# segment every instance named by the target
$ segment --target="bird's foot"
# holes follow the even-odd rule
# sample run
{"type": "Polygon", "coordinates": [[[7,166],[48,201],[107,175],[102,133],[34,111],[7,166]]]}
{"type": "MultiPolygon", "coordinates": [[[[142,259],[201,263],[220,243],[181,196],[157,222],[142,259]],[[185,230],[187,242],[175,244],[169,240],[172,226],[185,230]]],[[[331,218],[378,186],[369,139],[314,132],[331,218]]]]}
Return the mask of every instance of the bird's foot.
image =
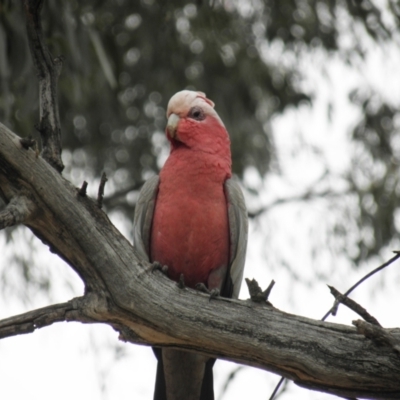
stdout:
{"type": "Polygon", "coordinates": [[[182,274],[180,274],[179,280],[177,284],[180,289],[184,289],[186,286],[184,280],[184,275],[182,274]]]}
{"type": "Polygon", "coordinates": [[[197,283],[195,286],[196,290],[197,290],[210,295],[209,300],[210,300],[219,296],[220,294],[220,293],[219,289],[216,288],[209,290],[204,283],[197,283]]]}
{"type": "Polygon", "coordinates": [[[156,261],[154,263],[153,261],[151,268],[152,272],[156,271],[157,270],[161,271],[164,275],[167,275],[168,271],[168,266],[166,265],[160,265],[162,264],[156,261]]]}

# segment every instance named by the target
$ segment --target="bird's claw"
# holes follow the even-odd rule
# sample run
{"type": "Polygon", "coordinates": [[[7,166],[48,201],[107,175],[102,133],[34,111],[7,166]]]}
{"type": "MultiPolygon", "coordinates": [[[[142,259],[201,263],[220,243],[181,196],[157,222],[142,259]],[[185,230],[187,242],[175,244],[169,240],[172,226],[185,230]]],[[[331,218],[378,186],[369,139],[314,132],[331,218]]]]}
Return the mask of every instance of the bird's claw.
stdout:
{"type": "Polygon", "coordinates": [[[181,273],[179,279],[178,283],[178,287],[181,289],[184,289],[186,286],[184,280],[184,275],[182,274],[181,273]]]}
{"type": "Polygon", "coordinates": [[[162,264],[156,261],[154,263],[153,261],[151,268],[152,272],[156,271],[157,270],[161,271],[164,275],[167,275],[168,271],[168,266],[166,265],[160,265],[162,264]]]}
{"type": "Polygon", "coordinates": [[[216,288],[215,288],[211,290],[210,293],[209,301],[211,301],[211,299],[219,297],[220,293],[220,290],[216,288]]]}
{"type": "Polygon", "coordinates": [[[220,294],[220,293],[219,289],[216,288],[209,290],[204,283],[197,283],[195,286],[196,290],[197,290],[210,295],[209,300],[209,301],[214,298],[218,297],[220,294]]]}
{"type": "Polygon", "coordinates": [[[195,285],[195,289],[202,292],[209,294],[210,292],[208,288],[206,287],[204,283],[198,283],[195,285]]]}

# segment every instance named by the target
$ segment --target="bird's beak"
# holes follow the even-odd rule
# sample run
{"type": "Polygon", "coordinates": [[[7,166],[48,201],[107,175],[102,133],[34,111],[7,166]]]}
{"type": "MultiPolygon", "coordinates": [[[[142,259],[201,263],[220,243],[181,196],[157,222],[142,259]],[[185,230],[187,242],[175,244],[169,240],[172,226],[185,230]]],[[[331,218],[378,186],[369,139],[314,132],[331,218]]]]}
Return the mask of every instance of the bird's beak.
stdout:
{"type": "Polygon", "coordinates": [[[176,139],[177,137],[177,129],[180,119],[180,117],[176,114],[173,113],[169,116],[166,129],[168,133],[172,139],[176,139]]]}

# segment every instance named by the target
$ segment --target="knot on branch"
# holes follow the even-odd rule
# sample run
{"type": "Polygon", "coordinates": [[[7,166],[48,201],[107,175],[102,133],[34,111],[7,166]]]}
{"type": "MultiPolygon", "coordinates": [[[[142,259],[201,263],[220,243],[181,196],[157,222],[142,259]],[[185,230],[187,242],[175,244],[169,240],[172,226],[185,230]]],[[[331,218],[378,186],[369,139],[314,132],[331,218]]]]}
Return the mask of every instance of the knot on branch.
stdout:
{"type": "Polygon", "coordinates": [[[23,195],[13,197],[4,210],[0,211],[0,230],[15,225],[26,222],[34,213],[36,210],[36,205],[27,197],[23,195]]]}
{"type": "Polygon", "coordinates": [[[363,335],[374,342],[379,345],[383,345],[388,346],[392,348],[398,353],[400,353],[400,341],[396,340],[389,332],[380,326],[375,325],[361,320],[355,320],[351,322],[356,328],[358,333],[363,335]]]}

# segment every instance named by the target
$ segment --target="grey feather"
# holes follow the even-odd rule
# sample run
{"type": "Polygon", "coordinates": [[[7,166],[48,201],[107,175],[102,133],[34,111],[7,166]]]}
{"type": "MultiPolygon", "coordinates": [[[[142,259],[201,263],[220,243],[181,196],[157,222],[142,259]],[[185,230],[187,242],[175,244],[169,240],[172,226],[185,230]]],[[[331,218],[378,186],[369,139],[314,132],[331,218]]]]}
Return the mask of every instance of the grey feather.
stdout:
{"type": "MultiPolygon", "coordinates": [[[[158,356],[160,367],[157,371],[156,385],[154,399],[161,400],[171,399],[178,400],[198,399],[205,400],[214,399],[213,388],[212,367],[215,360],[198,354],[177,350],[162,348],[158,356]]],[[[228,179],[225,183],[224,188],[228,206],[228,212],[230,236],[230,247],[229,268],[230,280],[233,286],[232,297],[237,298],[240,290],[243,274],[247,244],[248,221],[244,198],[238,183],[233,179],[228,179]]],[[[159,177],[155,176],[146,182],[140,192],[135,211],[134,222],[134,245],[140,257],[149,261],[150,249],[150,238],[152,222],[159,184],[159,177]]]]}
{"type": "Polygon", "coordinates": [[[145,182],[139,194],[139,197],[135,208],[133,240],[134,246],[137,251],[139,256],[149,262],[150,246],[150,239],[151,227],[159,183],[159,176],[154,176],[145,182]]]}
{"type": "Polygon", "coordinates": [[[233,286],[232,298],[238,298],[240,287],[242,282],[247,245],[248,227],[248,220],[244,197],[241,189],[234,177],[225,181],[225,193],[227,198],[230,233],[230,267],[229,272],[233,286]]]}

